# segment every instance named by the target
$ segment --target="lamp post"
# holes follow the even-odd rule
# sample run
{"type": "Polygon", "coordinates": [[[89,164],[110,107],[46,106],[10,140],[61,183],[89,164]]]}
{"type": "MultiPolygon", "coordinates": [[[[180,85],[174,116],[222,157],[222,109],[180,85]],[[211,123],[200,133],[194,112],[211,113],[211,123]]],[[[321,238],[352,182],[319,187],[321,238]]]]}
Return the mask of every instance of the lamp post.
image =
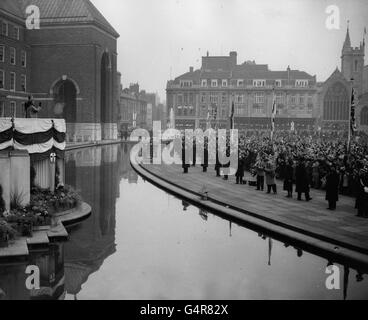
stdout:
{"type": "Polygon", "coordinates": [[[51,153],[50,156],[50,189],[51,193],[54,193],[55,189],[55,181],[56,163],[56,155],[55,153],[51,153]]]}

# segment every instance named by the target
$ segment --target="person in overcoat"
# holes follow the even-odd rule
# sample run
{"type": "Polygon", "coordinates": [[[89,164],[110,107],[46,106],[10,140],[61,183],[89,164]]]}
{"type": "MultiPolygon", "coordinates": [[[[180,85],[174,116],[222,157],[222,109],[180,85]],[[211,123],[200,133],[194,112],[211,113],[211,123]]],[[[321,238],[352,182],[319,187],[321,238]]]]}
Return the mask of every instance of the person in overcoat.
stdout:
{"type": "Polygon", "coordinates": [[[276,179],[275,176],[276,176],[275,167],[272,162],[271,160],[267,162],[265,169],[265,176],[267,188],[267,192],[268,194],[271,193],[271,188],[275,195],[277,193],[276,179]]]}
{"type": "Polygon", "coordinates": [[[339,199],[339,182],[340,178],[335,166],[331,166],[329,171],[326,177],[326,201],[327,199],[329,205],[328,210],[335,210],[336,208],[336,203],[339,199]]]}
{"type": "Polygon", "coordinates": [[[284,170],[284,181],[283,188],[286,192],[287,190],[287,196],[288,198],[292,198],[293,188],[293,172],[294,174],[293,162],[291,158],[289,158],[286,163],[284,170]]]}
{"type": "Polygon", "coordinates": [[[299,201],[303,200],[301,199],[303,192],[305,195],[306,201],[309,201],[313,199],[310,196],[310,187],[308,182],[309,180],[307,174],[307,173],[304,162],[302,158],[300,158],[297,165],[296,170],[295,177],[296,175],[296,191],[298,195],[298,199],[299,201]]]}

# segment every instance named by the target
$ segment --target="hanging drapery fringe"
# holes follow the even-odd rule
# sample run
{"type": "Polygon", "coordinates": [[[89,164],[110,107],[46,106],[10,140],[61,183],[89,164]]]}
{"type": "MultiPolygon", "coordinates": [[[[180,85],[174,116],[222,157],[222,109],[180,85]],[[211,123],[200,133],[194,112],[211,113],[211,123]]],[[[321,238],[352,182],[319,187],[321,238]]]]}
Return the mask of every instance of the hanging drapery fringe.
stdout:
{"type": "Polygon", "coordinates": [[[11,148],[28,151],[32,158],[42,159],[48,157],[50,153],[56,153],[57,157],[62,158],[66,145],[65,141],[66,137],[66,125],[64,119],[4,119],[0,119],[0,150],[11,148]]]}

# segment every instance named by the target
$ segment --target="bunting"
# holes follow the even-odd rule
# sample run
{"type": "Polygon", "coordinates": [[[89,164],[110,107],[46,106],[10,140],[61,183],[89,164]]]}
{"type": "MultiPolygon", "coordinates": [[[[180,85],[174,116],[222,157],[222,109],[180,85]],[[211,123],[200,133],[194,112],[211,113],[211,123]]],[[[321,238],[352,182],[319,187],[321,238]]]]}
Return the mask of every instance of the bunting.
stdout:
{"type": "Polygon", "coordinates": [[[0,118],[0,150],[12,149],[27,150],[33,160],[38,160],[46,158],[52,153],[56,153],[58,158],[63,158],[66,145],[66,125],[64,119],[20,119],[0,118]]]}

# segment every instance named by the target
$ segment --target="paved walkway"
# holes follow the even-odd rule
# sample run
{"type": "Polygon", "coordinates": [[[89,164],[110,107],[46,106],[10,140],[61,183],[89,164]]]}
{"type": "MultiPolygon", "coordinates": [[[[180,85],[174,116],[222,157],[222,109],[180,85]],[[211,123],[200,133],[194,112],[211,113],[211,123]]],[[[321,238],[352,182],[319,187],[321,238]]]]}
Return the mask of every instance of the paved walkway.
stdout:
{"type": "Polygon", "coordinates": [[[216,177],[214,169],[210,167],[208,173],[203,173],[201,167],[190,167],[188,174],[183,174],[181,166],[175,165],[167,166],[145,165],[144,168],[157,177],[188,191],[200,194],[205,185],[210,199],[220,202],[259,218],[308,235],[326,239],[333,243],[345,245],[349,248],[368,254],[368,219],[356,217],[356,211],[353,206],[355,201],[352,197],[341,196],[337,206],[337,210],[332,212],[326,209],[328,205],[325,199],[325,192],[318,190],[312,190],[311,195],[313,199],[311,202],[297,201],[295,194],[293,199],[286,198],[285,193],[282,189],[282,181],[277,181],[279,194],[275,195],[264,192],[258,191],[248,185],[235,185],[235,177],[229,177],[228,181],[216,177]]]}

